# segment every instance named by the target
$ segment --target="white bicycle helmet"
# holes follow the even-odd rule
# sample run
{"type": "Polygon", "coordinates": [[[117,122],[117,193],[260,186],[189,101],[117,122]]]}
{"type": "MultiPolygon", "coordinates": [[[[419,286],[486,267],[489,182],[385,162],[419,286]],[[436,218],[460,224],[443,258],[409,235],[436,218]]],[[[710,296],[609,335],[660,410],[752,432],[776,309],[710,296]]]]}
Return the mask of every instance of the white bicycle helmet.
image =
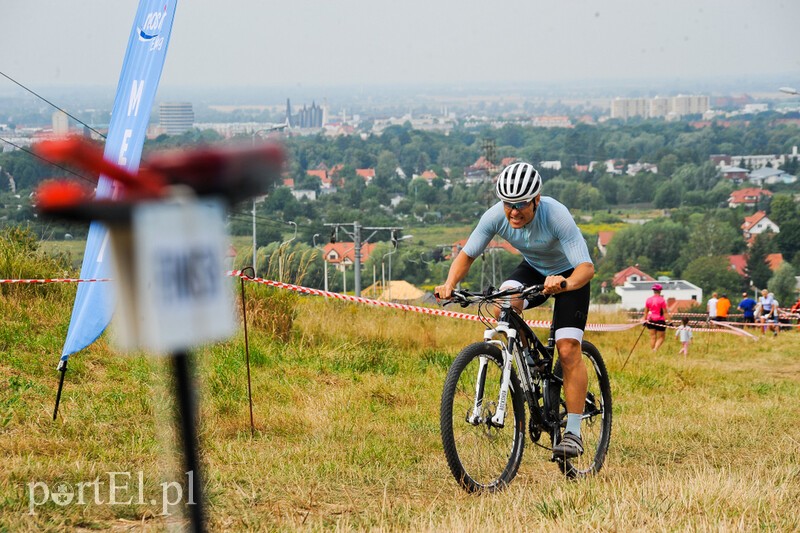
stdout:
{"type": "Polygon", "coordinates": [[[508,166],[498,175],[496,183],[496,194],[502,201],[509,202],[513,202],[530,201],[540,193],[542,181],[538,172],[531,164],[523,162],[517,162],[508,166]]]}

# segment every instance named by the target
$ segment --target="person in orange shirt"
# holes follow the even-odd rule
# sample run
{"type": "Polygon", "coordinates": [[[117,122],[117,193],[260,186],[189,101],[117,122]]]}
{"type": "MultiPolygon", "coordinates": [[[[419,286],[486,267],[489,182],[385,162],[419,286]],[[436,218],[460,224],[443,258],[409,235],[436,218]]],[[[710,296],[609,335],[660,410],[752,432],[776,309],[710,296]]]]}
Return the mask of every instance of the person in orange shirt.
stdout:
{"type": "Polygon", "coordinates": [[[717,320],[724,321],[728,321],[728,313],[731,306],[731,302],[724,293],[717,301],[717,320]]]}

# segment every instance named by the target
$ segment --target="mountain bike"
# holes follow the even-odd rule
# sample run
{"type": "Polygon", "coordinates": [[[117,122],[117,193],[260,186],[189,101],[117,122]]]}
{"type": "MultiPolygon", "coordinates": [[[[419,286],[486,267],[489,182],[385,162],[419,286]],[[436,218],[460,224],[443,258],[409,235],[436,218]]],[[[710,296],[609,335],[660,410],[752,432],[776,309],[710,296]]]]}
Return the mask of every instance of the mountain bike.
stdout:
{"type": "Polygon", "coordinates": [[[484,294],[455,289],[451,301],[466,307],[475,303],[486,327],[483,341],[471,344],[460,352],[450,367],[445,381],[440,408],[440,428],[444,452],[450,469],[457,482],[468,492],[492,492],[504,489],[517,474],[522,459],[526,433],[525,404],[531,414],[526,432],[538,447],[551,451],[551,458],[568,478],[581,478],[596,474],[603,465],[610,442],[612,423],[612,401],[609,376],[598,348],[584,340],[581,347],[589,378],[589,385],[582,416],[581,433],[585,454],[576,458],[557,457],[551,449],[562,437],[562,429],[566,426],[567,410],[562,388],[563,372],[556,355],[553,326],[546,344],[542,343],[509,302],[513,296],[540,303],[545,300],[543,284],[498,291],[490,287],[484,294]],[[500,306],[497,324],[490,323],[488,311],[500,306]]]}

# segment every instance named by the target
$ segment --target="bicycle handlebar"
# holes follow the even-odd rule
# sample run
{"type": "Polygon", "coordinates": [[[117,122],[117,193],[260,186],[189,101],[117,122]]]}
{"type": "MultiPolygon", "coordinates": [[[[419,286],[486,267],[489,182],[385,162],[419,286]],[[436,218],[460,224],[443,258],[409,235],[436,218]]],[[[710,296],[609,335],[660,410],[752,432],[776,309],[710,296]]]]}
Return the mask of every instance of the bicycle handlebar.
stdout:
{"type": "MultiPolygon", "coordinates": [[[[463,308],[473,303],[486,302],[492,302],[506,297],[515,295],[521,298],[525,298],[541,294],[544,289],[544,284],[538,284],[525,287],[504,289],[500,291],[495,291],[492,287],[487,288],[487,292],[480,293],[457,289],[453,290],[451,300],[444,302],[443,306],[453,303],[459,303],[463,308]]],[[[568,282],[562,281],[560,287],[565,288],[568,282]]]]}

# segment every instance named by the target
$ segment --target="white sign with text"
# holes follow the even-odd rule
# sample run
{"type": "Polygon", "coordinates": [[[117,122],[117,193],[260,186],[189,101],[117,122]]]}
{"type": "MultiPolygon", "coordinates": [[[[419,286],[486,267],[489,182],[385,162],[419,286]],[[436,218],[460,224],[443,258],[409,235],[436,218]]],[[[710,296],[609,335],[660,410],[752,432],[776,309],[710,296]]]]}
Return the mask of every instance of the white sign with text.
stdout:
{"type": "Polygon", "coordinates": [[[219,202],[145,202],[134,209],[130,238],[133,286],[129,293],[133,300],[136,326],[134,331],[123,335],[123,345],[162,353],[180,351],[202,344],[227,338],[235,332],[236,324],[233,313],[233,301],[230,284],[227,280],[224,255],[228,247],[224,224],[224,206],[219,202]]]}

